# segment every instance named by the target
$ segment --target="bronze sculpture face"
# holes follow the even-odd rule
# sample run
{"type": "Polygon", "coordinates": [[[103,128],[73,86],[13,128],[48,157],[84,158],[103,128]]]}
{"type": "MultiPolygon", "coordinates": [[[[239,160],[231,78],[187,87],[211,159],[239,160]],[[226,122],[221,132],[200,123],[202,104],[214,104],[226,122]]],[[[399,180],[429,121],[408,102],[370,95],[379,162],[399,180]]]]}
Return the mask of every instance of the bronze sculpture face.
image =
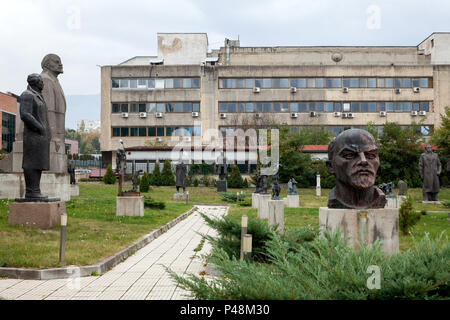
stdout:
{"type": "Polygon", "coordinates": [[[330,194],[329,207],[340,208],[378,208],[383,207],[386,201],[384,195],[378,188],[374,186],[376,174],[380,164],[376,143],[374,138],[369,132],[359,129],[351,129],[343,132],[330,144],[328,152],[329,158],[327,165],[331,173],[335,175],[336,181],[336,185],[330,194]]]}

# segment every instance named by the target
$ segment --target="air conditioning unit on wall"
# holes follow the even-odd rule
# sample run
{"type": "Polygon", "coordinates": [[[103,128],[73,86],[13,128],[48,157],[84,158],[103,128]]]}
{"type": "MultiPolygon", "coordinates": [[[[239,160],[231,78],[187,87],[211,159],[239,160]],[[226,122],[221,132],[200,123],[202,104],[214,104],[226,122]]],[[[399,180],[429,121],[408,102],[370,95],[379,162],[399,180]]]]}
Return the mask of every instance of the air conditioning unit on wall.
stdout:
{"type": "Polygon", "coordinates": [[[145,112],[140,112],[139,117],[142,118],[146,118],[147,117],[147,113],[145,112]]]}
{"type": "Polygon", "coordinates": [[[157,112],[156,114],[155,112],[155,117],[158,118],[162,118],[163,117],[163,113],[159,112],[157,112]]]}
{"type": "Polygon", "coordinates": [[[227,114],[225,113],[221,113],[220,116],[221,119],[226,119],[227,118],[227,114]]]}
{"type": "Polygon", "coordinates": [[[298,113],[291,113],[291,118],[298,118],[298,113]]]}
{"type": "Polygon", "coordinates": [[[260,93],[260,88],[259,87],[255,87],[254,89],[253,87],[253,92],[256,93],[260,93]]]}
{"type": "Polygon", "coordinates": [[[122,114],[122,118],[128,118],[128,113],[127,112],[123,112],[122,114]]]}
{"type": "Polygon", "coordinates": [[[192,112],[192,117],[198,117],[199,116],[199,112],[192,112]]]}

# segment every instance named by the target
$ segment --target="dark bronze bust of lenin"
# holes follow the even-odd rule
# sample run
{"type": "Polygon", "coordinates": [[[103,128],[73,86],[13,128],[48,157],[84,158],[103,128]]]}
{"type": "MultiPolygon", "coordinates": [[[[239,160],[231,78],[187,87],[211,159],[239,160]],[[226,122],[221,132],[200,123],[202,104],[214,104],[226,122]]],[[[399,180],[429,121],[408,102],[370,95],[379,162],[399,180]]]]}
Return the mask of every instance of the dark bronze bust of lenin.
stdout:
{"type": "Polygon", "coordinates": [[[335,187],[331,190],[328,203],[328,208],[344,208],[355,209],[384,208],[386,201],[385,195],[375,184],[376,173],[380,164],[377,148],[374,137],[367,131],[360,129],[349,129],[339,134],[337,138],[331,142],[328,148],[328,156],[327,167],[334,176],[336,180],[335,187]]]}

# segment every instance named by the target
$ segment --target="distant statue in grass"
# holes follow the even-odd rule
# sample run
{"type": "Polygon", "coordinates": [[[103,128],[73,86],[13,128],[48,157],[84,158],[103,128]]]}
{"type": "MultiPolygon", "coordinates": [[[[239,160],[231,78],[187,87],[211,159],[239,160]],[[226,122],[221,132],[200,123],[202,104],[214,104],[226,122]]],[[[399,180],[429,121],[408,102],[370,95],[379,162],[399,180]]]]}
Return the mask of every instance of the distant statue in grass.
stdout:
{"type": "Polygon", "coordinates": [[[422,190],[423,196],[423,201],[438,201],[438,195],[440,187],[439,181],[439,177],[442,167],[439,158],[436,153],[432,152],[432,147],[428,144],[425,148],[425,152],[421,154],[419,161],[419,172],[421,177],[423,181],[423,186],[422,190]]]}
{"type": "Polygon", "coordinates": [[[298,195],[297,186],[297,181],[293,178],[291,178],[288,183],[288,194],[291,195],[298,195]]]}
{"type": "Polygon", "coordinates": [[[371,208],[384,208],[386,203],[386,199],[385,195],[375,184],[376,173],[379,167],[380,163],[377,146],[374,138],[368,131],[360,129],[348,129],[339,134],[329,145],[327,166],[329,170],[336,178],[336,184],[329,194],[328,208],[335,208],[364,209],[371,208]]]}
{"type": "Polygon", "coordinates": [[[182,159],[181,156],[178,164],[177,164],[175,168],[176,184],[176,188],[177,192],[179,192],[179,188],[183,188],[183,191],[185,194],[186,190],[186,184],[187,168],[186,164],[184,164],[182,159]]]}
{"type": "Polygon", "coordinates": [[[281,189],[279,183],[279,171],[280,165],[278,165],[276,171],[272,176],[272,200],[280,200],[280,191],[281,189]]]}

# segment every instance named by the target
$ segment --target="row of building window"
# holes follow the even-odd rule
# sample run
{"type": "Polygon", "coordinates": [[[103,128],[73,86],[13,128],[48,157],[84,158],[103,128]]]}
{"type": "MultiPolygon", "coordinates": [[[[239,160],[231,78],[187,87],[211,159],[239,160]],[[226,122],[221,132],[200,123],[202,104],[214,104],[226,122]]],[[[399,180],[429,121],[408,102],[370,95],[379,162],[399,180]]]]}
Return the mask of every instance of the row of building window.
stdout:
{"type": "Polygon", "coordinates": [[[255,103],[251,102],[243,103],[237,102],[219,103],[219,113],[251,113],[255,112],[259,113],[280,112],[309,112],[313,111],[318,112],[377,112],[381,111],[394,112],[429,111],[429,102],[425,101],[420,102],[272,102],[265,102],[255,103]]]}
{"type": "Polygon", "coordinates": [[[16,116],[12,114],[6,112],[2,112],[2,116],[1,139],[1,150],[2,150],[8,153],[12,151],[13,144],[15,140],[15,120],[16,116]]]}
{"type": "Polygon", "coordinates": [[[153,113],[157,112],[162,113],[166,112],[169,113],[179,113],[186,112],[184,113],[196,112],[200,112],[200,103],[196,102],[168,102],[164,103],[112,103],[112,113],[116,113],[127,112],[131,113],[146,112],[153,113]]]}
{"type": "Polygon", "coordinates": [[[178,126],[174,127],[112,127],[112,137],[147,137],[182,136],[187,137],[196,136],[200,136],[200,126],[178,126]]]}
{"type": "MultiPolygon", "coordinates": [[[[349,129],[354,128],[366,129],[366,126],[341,126],[338,125],[334,126],[324,126],[323,128],[327,130],[334,136],[338,135],[345,130],[349,129]]],[[[230,126],[221,126],[219,129],[223,137],[230,136],[235,136],[235,130],[239,129],[238,127],[230,126]]],[[[418,132],[425,136],[428,136],[433,128],[433,126],[418,126],[418,132]]],[[[297,132],[304,129],[311,128],[307,126],[291,126],[290,128],[291,132],[297,132]]],[[[380,136],[383,132],[383,126],[374,126],[380,136]]],[[[407,128],[410,126],[400,126],[403,128],[407,128]]]]}
{"type": "Polygon", "coordinates": [[[409,77],[404,78],[382,77],[311,77],[309,78],[265,78],[261,79],[247,78],[223,78],[219,79],[219,88],[223,89],[238,88],[246,89],[258,87],[261,88],[288,88],[292,87],[301,88],[340,88],[344,87],[355,88],[410,88],[414,87],[429,88],[433,87],[432,78],[422,77],[413,78],[409,77]]]}
{"type": "Polygon", "coordinates": [[[112,88],[115,89],[183,89],[200,88],[200,78],[163,78],[165,79],[157,78],[148,78],[130,79],[124,78],[120,79],[116,78],[117,79],[112,79],[112,88]]]}

